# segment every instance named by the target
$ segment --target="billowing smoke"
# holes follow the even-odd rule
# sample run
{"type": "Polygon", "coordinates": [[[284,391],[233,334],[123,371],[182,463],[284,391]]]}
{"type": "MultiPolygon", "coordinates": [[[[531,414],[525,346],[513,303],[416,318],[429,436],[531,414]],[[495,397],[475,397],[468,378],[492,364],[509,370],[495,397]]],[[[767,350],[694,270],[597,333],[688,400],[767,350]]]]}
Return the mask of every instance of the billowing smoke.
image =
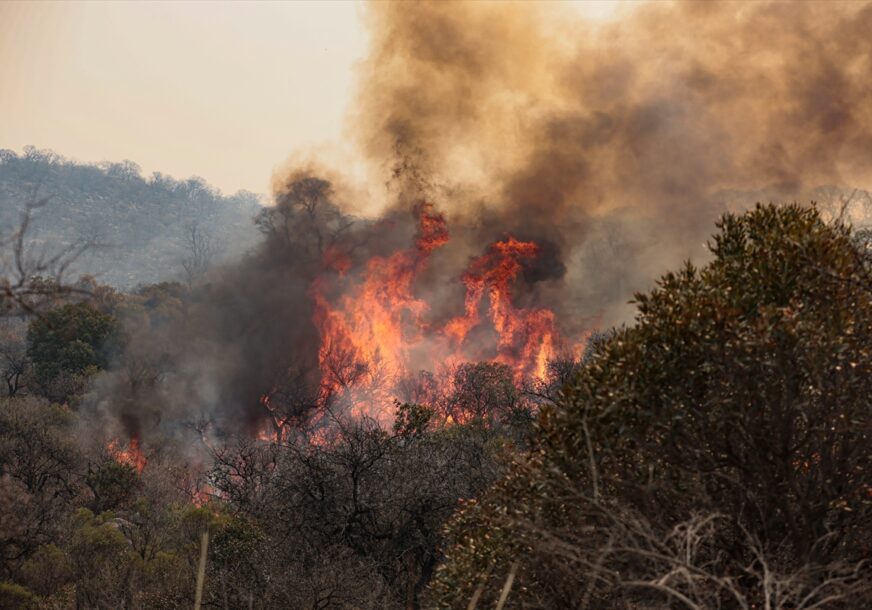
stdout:
{"type": "Polygon", "coordinates": [[[705,256],[704,243],[718,214],[763,200],[808,200],[870,185],[872,151],[872,39],[872,5],[861,3],[653,3],[636,6],[624,19],[598,24],[583,21],[572,7],[547,3],[372,3],[367,11],[372,53],[360,69],[359,93],[350,107],[352,136],[370,165],[373,184],[386,184],[387,199],[364,203],[343,201],[341,184],[317,172],[296,170],[277,181],[276,205],[260,218],[264,244],[241,262],[214,273],[183,314],[184,324],[154,322],[127,356],[160,362],[160,374],[148,383],[134,384],[124,368],[104,378],[97,390],[99,409],[131,429],[169,430],[180,421],[219,420],[228,428],[254,429],[305,414],[347,385],[397,365],[378,349],[367,353],[368,366],[360,367],[360,345],[327,344],[322,325],[366,325],[382,316],[411,347],[405,353],[412,368],[435,368],[453,348],[448,337],[491,307],[490,320],[473,328],[465,356],[519,358],[529,345],[495,338],[502,324],[528,339],[572,348],[590,328],[627,321],[632,292],[647,288],[658,274],[686,259],[705,256]],[[404,304],[395,312],[361,310],[362,322],[348,313],[365,295],[365,279],[388,269],[411,277],[390,296],[404,304]],[[536,253],[499,256],[490,244],[510,240],[536,244],[536,253]],[[510,295],[483,269],[486,263],[508,268],[510,295]],[[342,211],[376,206],[382,212],[365,220],[342,211]],[[469,309],[470,283],[477,281],[485,295],[469,309]],[[529,335],[533,319],[547,330],[529,335]]]}
{"type": "Polygon", "coordinates": [[[654,3],[643,5],[625,19],[603,25],[585,24],[570,7],[543,3],[385,4],[372,7],[373,51],[363,76],[363,101],[356,120],[363,145],[371,157],[389,167],[413,167],[428,185],[444,185],[440,206],[449,211],[451,226],[475,227],[487,241],[507,232],[551,240],[560,250],[569,273],[552,300],[569,306],[575,315],[601,313],[609,322],[622,319],[612,305],[682,258],[698,254],[713,220],[727,205],[759,197],[779,199],[810,198],[812,188],[826,184],[869,186],[872,114],[869,98],[872,44],[863,33],[872,21],[872,7],[859,3],[654,3]],[[566,289],[576,297],[566,304],[566,289]]]}

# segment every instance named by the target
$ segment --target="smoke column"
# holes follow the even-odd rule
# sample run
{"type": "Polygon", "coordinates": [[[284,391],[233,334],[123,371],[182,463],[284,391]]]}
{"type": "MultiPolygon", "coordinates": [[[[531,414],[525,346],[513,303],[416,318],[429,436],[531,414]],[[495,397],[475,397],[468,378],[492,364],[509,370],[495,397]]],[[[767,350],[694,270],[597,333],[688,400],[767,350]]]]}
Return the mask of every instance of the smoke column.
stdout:
{"type": "MultiPolygon", "coordinates": [[[[392,323],[404,334],[410,311],[420,317],[409,358],[422,369],[438,358],[452,321],[462,318],[469,291],[462,280],[482,282],[489,270],[474,270],[495,255],[491,244],[509,239],[536,244],[536,255],[517,255],[505,307],[524,313],[552,311],[561,336],[573,340],[589,329],[629,321],[632,292],[648,288],[657,276],[685,260],[705,257],[704,243],[720,213],[762,201],[808,200],[870,185],[872,146],[872,39],[872,5],[856,2],[653,3],[641,5],[620,21],[591,25],[562,4],[523,2],[382,3],[369,5],[365,22],[371,33],[371,53],[359,72],[359,93],[350,106],[351,136],[370,165],[372,185],[387,185],[376,217],[354,218],[344,210],[373,207],[343,200],[343,179],[322,180],[326,173],[297,168],[276,180],[276,206],[261,219],[265,243],[245,260],[216,273],[201,291],[184,329],[172,328],[173,344],[170,372],[150,390],[149,408],[136,411],[139,428],[160,427],[198,415],[259,427],[270,404],[296,405],[301,413],[323,398],[324,335],[316,320],[329,318],[323,305],[359,300],[366,273],[395,263],[402,273],[415,272],[397,295],[407,305],[392,323]],[[422,229],[422,208],[445,224],[445,232],[422,229]],[[429,235],[439,242],[422,250],[421,239],[429,235]]],[[[98,410],[121,422],[127,384],[117,372],[100,381],[98,410]]],[[[350,355],[343,375],[361,374],[350,355]]]]}

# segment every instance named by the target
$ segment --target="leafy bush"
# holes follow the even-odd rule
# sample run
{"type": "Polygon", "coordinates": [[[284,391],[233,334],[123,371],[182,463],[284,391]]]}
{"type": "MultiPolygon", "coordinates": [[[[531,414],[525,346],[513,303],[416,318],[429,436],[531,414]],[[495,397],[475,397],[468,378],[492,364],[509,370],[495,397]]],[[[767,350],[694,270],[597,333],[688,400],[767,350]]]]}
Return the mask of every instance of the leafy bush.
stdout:
{"type": "Polygon", "coordinates": [[[77,303],[60,306],[33,320],[28,331],[28,354],[33,364],[37,383],[41,386],[43,393],[52,400],[66,401],[81,391],[87,378],[108,366],[110,355],[119,347],[121,336],[117,322],[113,316],[101,312],[86,303],[77,303]]]}
{"type": "Polygon", "coordinates": [[[430,591],[433,607],[465,607],[476,594],[483,608],[495,603],[513,563],[519,570],[507,608],[663,608],[858,608],[871,604],[869,575],[863,563],[872,549],[872,411],[872,278],[869,261],[845,227],[825,224],[815,209],[768,205],[741,215],[725,215],[711,246],[714,259],[701,269],[689,265],[662,278],[654,291],[636,297],[638,312],[635,324],[604,340],[554,405],[543,407],[536,434],[536,450],[478,502],[471,503],[453,522],[449,531],[453,543],[430,591]]]}

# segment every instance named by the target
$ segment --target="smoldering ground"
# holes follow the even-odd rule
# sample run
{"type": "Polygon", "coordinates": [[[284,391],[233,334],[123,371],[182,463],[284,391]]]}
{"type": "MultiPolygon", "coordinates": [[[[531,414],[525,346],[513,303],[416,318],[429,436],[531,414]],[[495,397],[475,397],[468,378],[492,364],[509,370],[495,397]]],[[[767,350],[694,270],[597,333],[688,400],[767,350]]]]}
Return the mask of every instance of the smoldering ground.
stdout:
{"type": "Polygon", "coordinates": [[[704,243],[719,213],[761,200],[807,201],[826,192],[832,198],[850,188],[869,188],[872,156],[872,39],[872,4],[856,2],[648,3],[613,22],[589,23],[567,6],[549,3],[372,3],[364,17],[372,37],[369,57],[359,68],[358,92],[349,105],[350,136],[367,160],[380,214],[369,218],[347,216],[340,186],[317,183],[315,173],[294,171],[277,181],[276,207],[263,218],[264,242],[240,262],[213,271],[177,321],[132,325],[143,341],[131,341],[124,362],[97,382],[93,409],[132,432],[173,431],[184,421],[219,421],[226,430],[255,429],[264,419],[262,395],[283,386],[289,410],[305,411],[319,400],[318,332],[312,322],[311,283],[328,272],[324,255],[346,257],[352,275],[372,257],[409,245],[416,230],[412,210],[426,200],[446,215],[451,244],[435,252],[414,288],[434,318],[453,316],[464,304],[459,278],[471,257],[480,255],[487,244],[510,235],[542,244],[542,257],[526,268],[515,289],[516,305],[554,309],[564,335],[577,336],[590,327],[628,321],[632,292],[649,287],[657,275],[687,259],[704,258],[704,243]],[[139,361],[158,361],[160,373],[137,385],[126,368],[139,361]],[[305,189],[316,187],[314,208],[305,204],[305,189]]]}

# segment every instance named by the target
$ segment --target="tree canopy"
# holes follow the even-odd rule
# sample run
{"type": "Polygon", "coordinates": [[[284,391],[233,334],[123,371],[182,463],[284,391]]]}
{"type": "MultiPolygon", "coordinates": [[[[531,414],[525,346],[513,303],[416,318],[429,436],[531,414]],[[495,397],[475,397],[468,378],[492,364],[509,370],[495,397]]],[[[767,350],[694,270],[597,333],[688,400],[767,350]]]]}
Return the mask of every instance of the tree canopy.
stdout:
{"type": "Polygon", "coordinates": [[[99,311],[87,303],[72,303],[56,308],[33,320],[28,330],[28,354],[33,364],[35,378],[49,398],[60,400],[68,399],[73,389],[69,382],[108,366],[111,351],[119,346],[120,332],[116,319],[111,315],[99,311]]]}
{"type": "Polygon", "coordinates": [[[513,563],[518,574],[507,608],[577,608],[853,608],[869,594],[869,576],[862,564],[872,549],[872,414],[868,397],[872,394],[872,291],[869,257],[845,226],[826,224],[814,208],[766,205],[741,215],[725,214],[710,245],[713,259],[701,269],[690,265],[664,276],[650,293],[636,295],[636,322],[602,342],[554,404],[541,409],[533,455],[518,460],[508,476],[456,517],[449,529],[453,543],[431,589],[433,607],[463,607],[477,594],[484,608],[497,599],[513,563]]]}

